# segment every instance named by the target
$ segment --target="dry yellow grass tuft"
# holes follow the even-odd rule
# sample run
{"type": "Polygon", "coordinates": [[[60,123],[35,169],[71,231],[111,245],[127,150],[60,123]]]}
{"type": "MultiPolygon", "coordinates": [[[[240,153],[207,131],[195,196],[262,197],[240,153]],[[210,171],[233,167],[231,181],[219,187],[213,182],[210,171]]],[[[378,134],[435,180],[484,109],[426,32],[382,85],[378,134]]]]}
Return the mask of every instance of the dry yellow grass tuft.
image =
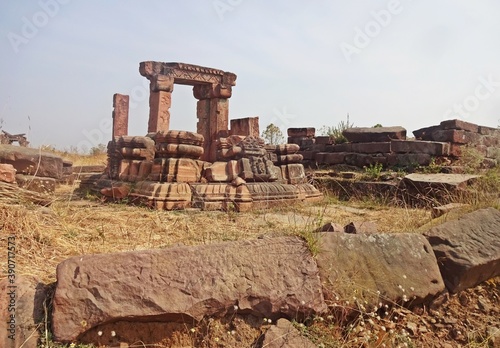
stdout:
{"type": "Polygon", "coordinates": [[[72,191],[73,187],[63,186],[58,189],[57,199],[48,208],[27,204],[8,205],[0,203],[0,219],[2,226],[2,239],[9,235],[15,235],[18,247],[18,274],[33,275],[45,282],[55,281],[55,269],[57,264],[69,257],[82,254],[103,253],[159,248],[163,248],[173,245],[196,245],[243,239],[256,238],[263,234],[280,235],[309,233],[329,220],[345,225],[351,221],[368,220],[377,222],[380,231],[388,232],[412,231],[422,224],[430,220],[430,213],[424,210],[387,207],[380,207],[375,209],[355,208],[325,203],[312,206],[297,206],[244,213],[213,211],[200,211],[192,209],[184,211],[159,211],[121,204],[103,204],[97,200],[82,200],[72,191]]]}

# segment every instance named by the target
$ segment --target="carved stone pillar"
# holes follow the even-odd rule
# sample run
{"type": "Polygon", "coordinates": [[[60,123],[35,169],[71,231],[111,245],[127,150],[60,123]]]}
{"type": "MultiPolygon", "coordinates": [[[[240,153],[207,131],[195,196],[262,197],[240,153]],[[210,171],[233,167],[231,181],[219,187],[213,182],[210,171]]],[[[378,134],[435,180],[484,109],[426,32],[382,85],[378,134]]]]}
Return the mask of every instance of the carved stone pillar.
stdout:
{"type": "Polygon", "coordinates": [[[197,132],[203,135],[205,139],[203,160],[212,162],[216,161],[216,140],[220,137],[226,137],[229,135],[228,104],[228,99],[231,95],[231,86],[200,84],[194,85],[193,92],[195,98],[199,99],[197,106],[197,115],[198,119],[197,128],[197,132]]]}
{"type": "Polygon", "coordinates": [[[148,133],[165,132],[169,131],[170,115],[169,110],[171,106],[171,96],[174,84],[174,79],[170,77],[162,75],[155,75],[150,80],[150,100],[149,98],[150,112],[148,126],[148,133]]]}
{"type": "Polygon", "coordinates": [[[128,126],[129,104],[129,95],[115,94],[113,96],[113,107],[114,109],[112,114],[113,120],[112,139],[117,136],[124,136],[128,135],[128,126]]]}

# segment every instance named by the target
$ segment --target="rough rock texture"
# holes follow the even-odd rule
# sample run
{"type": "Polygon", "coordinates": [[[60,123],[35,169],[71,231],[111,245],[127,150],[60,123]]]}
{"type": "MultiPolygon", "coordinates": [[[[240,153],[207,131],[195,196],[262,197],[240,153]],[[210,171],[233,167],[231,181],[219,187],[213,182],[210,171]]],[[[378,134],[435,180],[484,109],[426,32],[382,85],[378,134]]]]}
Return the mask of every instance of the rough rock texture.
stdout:
{"type": "Polygon", "coordinates": [[[309,340],[300,334],[298,330],[294,328],[291,322],[285,319],[279,319],[275,326],[271,326],[265,333],[263,342],[262,347],[271,348],[315,348],[316,346],[309,340]]]}
{"type": "Polygon", "coordinates": [[[321,289],[317,266],[304,241],[296,237],[281,237],[260,240],[242,241],[192,247],[174,247],[168,249],[72,257],[57,266],[57,286],[53,302],[53,333],[56,340],[67,342],[75,340],[86,331],[98,325],[123,318],[139,321],[155,320],[153,321],[199,320],[206,316],[224,316],[229,308],[238,305],[241,311],[276,319],[281,316],[301,317],[326,310],[321,289]]]}
{"type": "Polygon", "coordinates": [[[43,303],[46,297],[47,290],[45,285],[40,283],[35,279],[31,277],[16,276],[14,284],[9,283],[8,277],[0,282],[0,291],[2,295],[0,298],[0,328],[0,347],[7,348],[36,348],[39,335],[37,330],[37,326],[44,318],[43,303]],[[15,307],[9,307],[10,301],[10,297],[8,293],[15,289],[16,300],[11,304],[15,303],[15,307]],[[14,339],[8,337],[14,333],[14,339]],[[16,288],[9,288],[9,286],[16,286],[16,288]],[[15,323],[13,329],[11,321],[15,323]],[[10,315],[14,315],[13,319],[10,315]]]}
{"type": "Polygon", "coordinates": [[[16,169],[10,164],[0,164],[0,181],[2,181],[8,183],[15,183],[16,181],[15,174],[16,176],[16,169]]]}
{"type": "Polygon", "coordinates": [[[425,235],[431,244],[438,261],[442,276],[449,291],[455,293],[478,284],[493,277],[500,275],[500,211],[492,208],[478,210],[465,215],[457,220],[446,222],[429,230],[425,235]]]}
{"type": "Polygon", "coordinates": [[[371,234],[349,234],[321,233],[319,243],[320,253],[316,255],[325,297],[328,302],[338,299],[353,301],[353,296],[359,301],[367,301],[369,306],[374,306],[380,302],[384,303],[391,302],[415,304],[430,301],[445,289],[437,263],[431,247],[424,236],[415,233],[371,234]]]}
{"type": "Polygon", "coordinates": [[[0,163],[12,164],[17,171],[17,174],[34,175],[41,177],[48,177],[58,179],[62,177],[63,162],[62,158],[51,153],[43,152],[36,149],[29,148],[10,145],[0,145],[0,163]]]}
{"type": "Polygon", "coordinates": [[[376,233],[378,232],[378,228],[376,223],[372,221],[355,221],[350,223],[344,227],[344,232],[352,234],[361,233],[376,233]]]}

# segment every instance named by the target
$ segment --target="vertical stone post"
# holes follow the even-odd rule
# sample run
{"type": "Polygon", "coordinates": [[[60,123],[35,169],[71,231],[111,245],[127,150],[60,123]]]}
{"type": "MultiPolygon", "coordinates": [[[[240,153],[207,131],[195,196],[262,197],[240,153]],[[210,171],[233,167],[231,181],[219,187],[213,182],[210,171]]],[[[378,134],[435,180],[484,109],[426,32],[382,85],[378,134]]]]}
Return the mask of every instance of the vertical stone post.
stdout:
{"type": "Polygon", "coordinates": [[[205,137],[204,148],[204,153],[202,160],[213,162],[217,161],[216,150],[216,140],[220,137],[227,137],[229,134],[228,107],[228,99],[231,95],[231,87],[225,87],[219,84],[215,85],[198,84],[193,87],[193,93],[195,98],[199,100],[197,104],[197,115],[198,119],[197,128],[197,133],[201,134],[205,137]]]}
{"type": "Polygon", "coordinates": [[[113,96],[113,111],[112,115],[113,119],[112,140],[114,137],[128,135],[128,127],[129,105],[129,95],[115,94],[113,96]]]}
{"type": "Polygon", "coordinates": [[[197,133],[203,135],[204,139],[204,153],[201,159],[205,161],[209,161],[210,145],[210,122],[209,124],[210,116],[210,99],[202,99],[197,102],[197,116],[198,120],[197,125],[197,133]]]}
{"type": "Polygon", "coordinates": [[[174,84],[174,79],[170,77],[162,75],[155,75],[150,80],[150,99],[149,97],[150,112],[148,124],[148,133],[165,132],[169,131],[170,115],[169,110],[171,106],[171,96],[174,84]]]}

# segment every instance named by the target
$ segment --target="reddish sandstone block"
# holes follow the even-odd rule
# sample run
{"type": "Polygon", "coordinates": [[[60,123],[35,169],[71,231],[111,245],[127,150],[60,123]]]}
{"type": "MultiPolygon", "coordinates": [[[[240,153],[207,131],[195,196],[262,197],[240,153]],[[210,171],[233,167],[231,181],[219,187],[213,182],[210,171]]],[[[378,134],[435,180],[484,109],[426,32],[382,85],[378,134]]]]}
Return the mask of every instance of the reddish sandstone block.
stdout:
{"type": "Polygon", "coordinates": [[[466,131],[462,130],[437,130],[432,133],[432,140],[440,142],[449,142],[454,143],[467,144],[472,142],[475,143],[481,139],[479,134],[466,131]]]}
{"type": "Polygon", "coordinates": [[[328,152],[352,152],[352,144],[350,143],[340,143],[342,144],[327,145],[325,149],[327,153],[328,152]]]}
{"type": "Polygon", "coordinates": [[[326,153],[324,154],[323,163],[330,164],[341,164],[345,162],[346,153],[340,152],[342,153],[336,153],[338,152],[334,153],[326,153]]]}
{"type": "Polygon", "coordinates": [[[307,181],[304,169],[304,166],[301,164],[299,164],[295,163],[297,164],[292,164],[282,165],[281,167],[282,175],[285,180],[287,180],[288,184],[293,184],[291,185],[306,183],[307,181]]]}
{"type": "Polygon", "coordinates": [[[300,146],[297,144],[293,143],[289,143],[287,144],[282,144],[275,146],[275,152],[279,155],[295,154],[296,153],[300,150],[300,146]]]}
{"type": "Polygon", "coordinates": [[[315,158],[315,154],[318,152],[312,151],[299,151],[298,154],[302,155],[303,159],[306,160],[313,160],[315,158]]]}
{"type": "Polygon", "coordinates": [[[410,153],[406,154],[400,154],[392,153],[387,156],[387,164],[391,166],[396,166],[396,165],[405,167],[406,166],[425,165],[429,165],[431,161],[431,155],[422,153],[418,153],[414,154],[410,153]]]}
{"type": "Polygon", "coordinates": [[[379,127],[375,128],[363,127],[356,127],[347,129],[343,131],[343,135],[346,137],[349,142],[357,143],[380,142],[386,142],[395,139],[406,140],[406,129],[397,125],[396,127],[379,127]]]}
{"type": "Polygon", "coordinates": [[[243,118],[230,120],[230,131],[231,135],[238,135],[253,136],[258,137],[260,136],[259,129],[259,117],[246,117],[248,118],[243,118]]]}
{"type": "Polygon", "coordinates": [[[315,137],[315,143],[318,144],[326,144],[324,145],[332,144],[333,142],[333,140],[328,136],[319,136],[315,137]]]}
{"type": "Polygon", "coordinates": [[[313,127],[308,127],[304,128],[288,128],[287,133],[289,137],[314,137],[315,135],[315,128],[313,127]]]}
{"type": "Polygon", "coordinates": [[[387,153],[391,152],[391,143],[389,142],[382,142],[378,143],[376,142],[372,142],[370,143],[353,143],[351,149],[352,152],[359,153],[364,153],[368,154],[377,153],[387,153]]]}
{"type": "Polygon", "coordinates": [[[304,157],[300,154],[291,154],[287,155],[283,155],[279,156],[279,160],[280,164],[298,163],[302,162],[303,158],[304,157]]]}
{"type": "Polygon", "coordinates": [[[449,155],[450,149],[450,144],[443,142],[417,141],[391,141],[391,148],[392,152],[401,153],[423,153],[428,154],[434,156],[445,156],[449,155]]]}
{"type": "Polygon", "coordinates": [[[347,154],[345,158],[345,163],[358,167],[362,168],[361,167],[373,165],[379,163],[384,165],[387,163],[387,159],[385,155],[379,155],[381,156],[367,154],[355,153],[350,153],[352,154],[347,154]]]}
{"type": "Polygon", "coordinates": [[[432,134],[433,132],[441,129],[441,126],[430,126],[432,127],[427,127],[423,128],[413,131],[413,133],[416,139],[421,140],[433,141],[432,134]]]}
{"type": "Polygon", "coordinates": [[[475,124],[460,120],[456,119],[452,119],[454,120],[446,120],[441,122],[440,125],[442,129],[446,130],[450,129],[463,130],[475,133],[478,133],[479,129],[479,126],[475,124]]]}
{"type": "Polygon", "coordinates": [[[479,133],[483,135],[488,135],[493,136],[500,137],[500,129],[489,127],[483,126],[479,126],[479,133]]]}

